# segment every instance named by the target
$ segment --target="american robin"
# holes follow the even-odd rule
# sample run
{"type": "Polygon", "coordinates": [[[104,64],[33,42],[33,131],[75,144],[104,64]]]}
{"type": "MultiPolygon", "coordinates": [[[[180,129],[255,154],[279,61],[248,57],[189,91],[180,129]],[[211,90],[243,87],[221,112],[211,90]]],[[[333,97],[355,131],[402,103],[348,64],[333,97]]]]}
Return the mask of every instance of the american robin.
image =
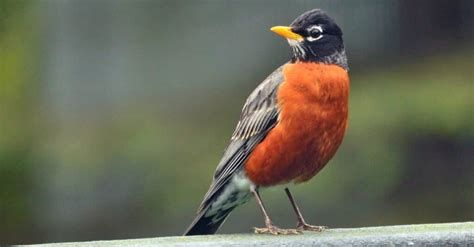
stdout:
{"type": "Polygon", "coordinates": [[[340,27],[323,10],[315,9],[303,14],[294,20],[290,26],[277,26],[270,28],[273,32],[287,39],[292,51],[291,60],[274,71],[250,94],[245,103],[239,121],[214,175],[212,183],[199,208],[196,217],[184,235],[197,235],[214,234],[234,208],[248,201],[253,194],[264,216],[265,228],[255,228],[255,233],[288,234],[297,234],[304,230],[315,231],[322,231],[324,227],[307,224],[287,186],[285,191],[297,216],[297,229],[280,229],[273,224],[265,209],[259,193],[259,189],[271,186],[305,182],[317,174],[334,155],[341,143],[347,126],[349,86],[348,66],[340,27]]]}

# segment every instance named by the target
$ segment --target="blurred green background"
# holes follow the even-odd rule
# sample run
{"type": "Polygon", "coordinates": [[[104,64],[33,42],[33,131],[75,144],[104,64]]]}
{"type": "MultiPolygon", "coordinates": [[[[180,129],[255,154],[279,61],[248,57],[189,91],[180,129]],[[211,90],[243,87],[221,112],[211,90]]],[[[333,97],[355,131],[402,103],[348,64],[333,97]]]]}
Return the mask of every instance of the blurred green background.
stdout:
{"type": "MultiPolygon", "coordinates": [[[[288,24],[302,12],[318,7],[326,10],[342,26],[351,69],[350,125],[344,142],[336,156],[324,170],[311,181],[295,188],[294,192],[309,222],[334,227],[348,227],[474,220],[474,68],[473,1],[348,1],[60,1],[0,0],[0,243],[30,243],[133,238],[180,235],[191,221],[238,118],[242,105],[252,89],[277,67],[289,59],[290,49],[284,40],[269,31],[270,26],[288,24]]],[[[250,227],[264,224],[259,210],[252,201],[233,212],[219,233],[250,232],[250,227]]],[[[292,228],[295,219],[282,188],[264,190],[262,196],[277,225],[292,228]]]]}

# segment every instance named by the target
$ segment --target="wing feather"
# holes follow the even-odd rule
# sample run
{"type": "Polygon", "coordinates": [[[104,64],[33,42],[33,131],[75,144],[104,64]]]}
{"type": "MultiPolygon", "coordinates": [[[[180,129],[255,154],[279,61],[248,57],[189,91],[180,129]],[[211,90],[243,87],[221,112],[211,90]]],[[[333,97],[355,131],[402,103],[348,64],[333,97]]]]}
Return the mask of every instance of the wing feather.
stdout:
{"type": "Polygon", "coordinates": [[[250,95],[247,99],[242,110],[240,118],[236,128],[232,135],[231,139],[215,172],[213,181],[198,211],[202,210],[209,205],[220,190],[229,180],[234,174],[242,168],[246,160],[255,146],[263,140],[267,134],[276,124],[278,120],[279,111],[276,98],[278,87],[283,81],[283,65],[276,70],[261,83],[250,95]]]}

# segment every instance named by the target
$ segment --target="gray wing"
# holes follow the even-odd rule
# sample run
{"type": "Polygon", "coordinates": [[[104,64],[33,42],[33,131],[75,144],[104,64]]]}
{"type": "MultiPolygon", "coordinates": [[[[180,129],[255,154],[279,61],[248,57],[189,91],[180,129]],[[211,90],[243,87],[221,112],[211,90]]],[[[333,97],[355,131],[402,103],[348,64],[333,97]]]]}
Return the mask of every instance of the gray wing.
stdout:
{"type": "Polygon", "coordinates": [[[210,204],[214,198],[222,188],[236,172],[242,168],[249,155],[256,145],[262,141],[267,134],[277,123],[279,112],[276,100],[276,95],[278,87],[283,81],[283,65],[276,70],[265,79],[250,95],[247,99],[242,111],[239,121],[235,130],[219,164],[215,172],[213,181],[198,211],[200,211],[210,204]]]}

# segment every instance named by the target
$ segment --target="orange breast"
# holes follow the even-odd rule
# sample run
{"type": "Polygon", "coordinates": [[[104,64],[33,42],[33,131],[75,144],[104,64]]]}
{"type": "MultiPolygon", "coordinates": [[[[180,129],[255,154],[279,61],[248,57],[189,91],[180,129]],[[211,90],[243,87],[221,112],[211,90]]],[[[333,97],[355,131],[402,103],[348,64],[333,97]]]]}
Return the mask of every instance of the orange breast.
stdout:
{"type": "Polygon", "coordinates": [[[333,156],[341,143],[347,126],[349,86],[349,78],[347,72],[339,66],[313,63],[297,63],[286,65],[283,71],[284,75],[284,81],[278,89],[277,99],[280,109],[279,122],[268,134],[264,140],[256,146],[245,165],[245,171],[250,180],[259,186],[267,186],[292,182],[298,183],[306,181],[313,177],[333,156]]]}

